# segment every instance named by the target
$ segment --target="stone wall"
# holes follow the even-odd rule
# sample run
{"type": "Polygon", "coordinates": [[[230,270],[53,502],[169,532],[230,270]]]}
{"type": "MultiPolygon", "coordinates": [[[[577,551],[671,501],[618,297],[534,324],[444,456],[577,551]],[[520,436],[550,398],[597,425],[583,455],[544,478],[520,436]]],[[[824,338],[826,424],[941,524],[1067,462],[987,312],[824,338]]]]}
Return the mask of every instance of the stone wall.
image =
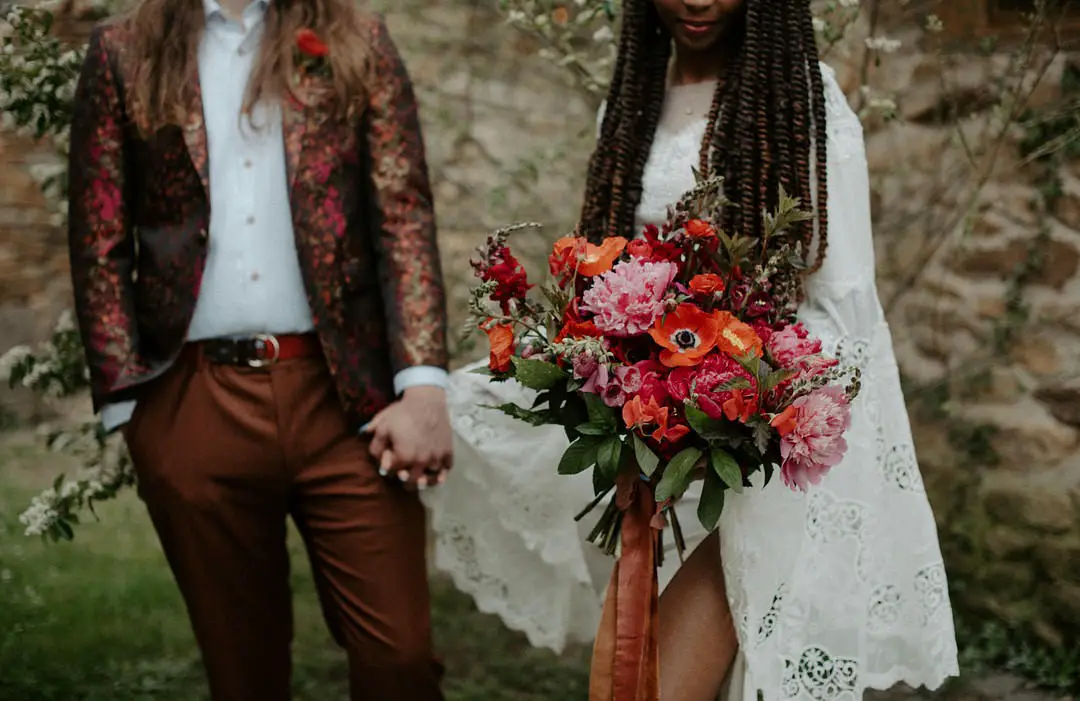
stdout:
{"type": "MultiPolygon", "coordinates": [[[[1058,174],[1063,195],[1044,213],[1046,176],[1019,164],[1016,128],[987,166],[993,140],[982,135],[992,100],[986,89],[1008,58],[954,55],[943,61],[898,27],[909,48],[869,71],[876,87],[900,94],[901,121],[867,123],[881,290],[897,343],[923,468],[941,529],[959,604],[971,611],[1034,627],[1049,642],[1076,641],[1080,627],[1080,177],[1080,168],[1063,166],[1058,174]],[[1031,262],[1032,249],[1045,259],[1024,278],[1020,303],[1008,304],[1017,266],[1031,262]],[[956,136],[957,120],[975,153],[973,166],[956,136]]],[[[469,281],[466,259],[491,228],[527,218],[550,225],[544,233],[517,244],[537,254],[574,222],[593,129],[593,105],[568,84],[561,73],[535,56],[537,47],[508,30],[483,1],[394,6],[389,21],[415,76],[423,110],[441,229],[440,237],[455,317],[459,320],[469,281]]],[[[0,349],[43,334],[69,298],[63,235],[51,228],[26,166],[47,157],[48,152],[3,135],[0,144],[0,349]]],[[[861,64],[841,50],[829,58],[856,101],[861,64]]],[[[1033,97],[1034,105],[1049,105],[1057,98],[1065,61],[1057,60],[1033,97]]]]}

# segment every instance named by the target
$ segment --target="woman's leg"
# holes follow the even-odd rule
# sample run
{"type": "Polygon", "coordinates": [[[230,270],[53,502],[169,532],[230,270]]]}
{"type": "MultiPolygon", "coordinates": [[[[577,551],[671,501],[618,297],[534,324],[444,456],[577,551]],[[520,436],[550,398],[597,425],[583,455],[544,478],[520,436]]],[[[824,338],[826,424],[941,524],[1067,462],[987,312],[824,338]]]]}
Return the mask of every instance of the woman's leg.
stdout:
{"type": "Polygon", "coordinates": [[[659,638],[661,701],[716,701],[736,654],[738,643],[727,599],[718,535],[714,531],[701,542],[678,571],[660,597],[659,606],[660,627],[659,638]]]}

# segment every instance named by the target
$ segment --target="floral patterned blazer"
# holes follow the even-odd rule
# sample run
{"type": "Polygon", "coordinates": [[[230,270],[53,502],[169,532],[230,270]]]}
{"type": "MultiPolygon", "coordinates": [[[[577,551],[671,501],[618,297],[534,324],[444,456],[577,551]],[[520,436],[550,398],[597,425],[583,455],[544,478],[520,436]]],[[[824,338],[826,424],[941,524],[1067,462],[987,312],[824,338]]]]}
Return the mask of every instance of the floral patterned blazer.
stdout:
{"type": "MultiPolygon", "coordinates": [[[[367,21],[374,76],[366,92],[366,109],[339,118],[317,104],[305,107],[293,99],[282,106],[293,226],[309,302],[325,357],[348,417],[359,425],[391,401],[393,374],[416,365],[447,366],[445,299],[423,142],[411,80],[381,18],[367,21]]],[[[140,386],[164,372],[180,353],[197,299],[207,251],[209,220],[207,144],[200,97],[190,105],[183,124],[166,127],[146,139],[135,126],[124,90],[130,71],[124,53],[126,24],[110,22],[94,29],[75,97],[71,137],[69,181],[69,242],[77,315],[89,363],[95,409],[107,403],[137,398],[140,386]]]]}

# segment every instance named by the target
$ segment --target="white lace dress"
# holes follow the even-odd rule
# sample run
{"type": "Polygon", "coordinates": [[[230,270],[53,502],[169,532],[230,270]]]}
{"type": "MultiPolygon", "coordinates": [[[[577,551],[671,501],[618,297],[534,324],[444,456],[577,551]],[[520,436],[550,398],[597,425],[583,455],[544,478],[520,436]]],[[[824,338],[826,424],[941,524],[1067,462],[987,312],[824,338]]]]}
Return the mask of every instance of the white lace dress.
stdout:
{"type": "MultiPolygon", "coordinates": [[[[861,126],[828,68],[824,68],[827,94],[830,241],[825,265],[810,279],[801,317],[812,334],[823,339],[827,349],[862,367],[864,386],[855,403],[847,455],[820,486],[803,495],[791,492],[779,480],[728,499],[719,529],[729,599],[741,649],[726,696],[736,701],[796,699],[808,701],[857,700],[865,688],[887,688],[900,681],[935,688],[958,671],[952,615],[934,520],[916,461],[889,330],[876,293],[867,172],[861,126]]],[[[530,427],[479,406],[507,401],[530,402],[519,385],[490,385],[482,375],[454,372],[449,391],[456,437],[456,467],[446,486],[425,494],[435,531],[435,566],[451,575],[459,588],[473,596],[481,611],[498,614],[508,626],[524,632],[533,644],[559,650],[568,642],[592,640],[611,563],[582,537],[593,517],[578,526],[572,516],[592,495],[589,476],[557,476],[555,467],[567,443],[560,427],[530,427]]],[[[644,195],[637,215],[641,223],[663,221],[667,207],[691,186],[713,84],[671,88],[644,176],[644,195]]],[[[693,489],[678,507],[691,546],[703,540],[693,489]]],[[[661,587],[671,580],[680,562],[672,552],[661,574],[661,587]]]]}

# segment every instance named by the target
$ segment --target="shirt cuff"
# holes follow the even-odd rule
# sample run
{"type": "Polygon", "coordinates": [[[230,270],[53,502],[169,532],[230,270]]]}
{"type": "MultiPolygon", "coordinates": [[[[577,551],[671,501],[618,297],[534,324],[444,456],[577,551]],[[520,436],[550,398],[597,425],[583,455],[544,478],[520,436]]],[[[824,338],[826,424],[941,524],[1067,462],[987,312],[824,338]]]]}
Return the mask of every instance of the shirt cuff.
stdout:
{"type": "Polygon", "coordinates": [[[100,412],[100,420],[107,432],[112,432],[127,423],[130,419],[138,402],[131,400],[105,405],[100,412]]]}
{"type": "Polygon", "coordinates": [[[400,395],[408,388],[418,386],[434,386],[446,389],[448,382],[448,374],[446,370],[432,366],[414,366],[401,371],[394,376],[394,389],[396,394],[400,395]]]}

